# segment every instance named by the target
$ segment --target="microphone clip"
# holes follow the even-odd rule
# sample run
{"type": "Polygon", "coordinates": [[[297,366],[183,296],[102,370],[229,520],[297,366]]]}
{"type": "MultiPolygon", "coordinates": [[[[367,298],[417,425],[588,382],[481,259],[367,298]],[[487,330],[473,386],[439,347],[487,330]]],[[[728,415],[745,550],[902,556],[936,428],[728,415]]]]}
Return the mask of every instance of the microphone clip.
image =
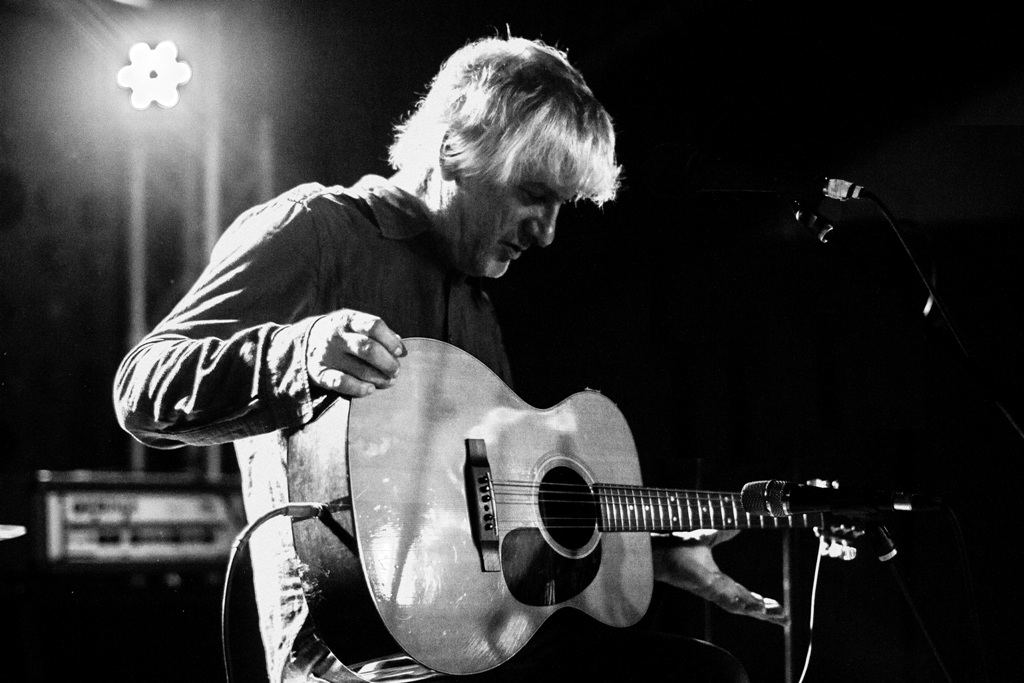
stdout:
{"type": "Polygon", "coordinates": [[[789,202],[795,218],[797,222],[811,233],[822,243],[827,243],[829,235],[833,229],[832,225],[813,210],[808,208],[802,200],[794,199],[790,199],[789,202]]]}

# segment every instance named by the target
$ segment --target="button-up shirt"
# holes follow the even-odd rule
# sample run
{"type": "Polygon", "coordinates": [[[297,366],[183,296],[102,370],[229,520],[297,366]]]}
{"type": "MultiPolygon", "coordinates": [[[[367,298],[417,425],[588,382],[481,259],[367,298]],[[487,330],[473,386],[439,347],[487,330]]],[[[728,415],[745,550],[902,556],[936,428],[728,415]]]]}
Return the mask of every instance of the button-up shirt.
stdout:
{"type": "MultiPolygon", "coordinates": [[[[169,315],[127,355],[115,381],[115,403],[120,424],[142,442],[157,448],[233,442],[243,481],[246,511],[249,520],[288,501],[286,430],[300,427],[314,418],[322,394],[310,384],[305,362],[309,330],[319,317],[344,307],[378,315],[401,337],[423,336],[447,341],[473,354],[510,384],[510,374],[493,308],[477,282],[454,271],[440,258],[421,202],[382,178],[369,175],[351,189],[305,184],[242,214],[221,237],[202,276],[169,315]]],[[[290,524],[281,517],[263,526],[251,539],[256,595],[270,678],[274,682],[300,675],[294,652],[305,649],[304,662],[316,660],[303,627],[309,612],[301,584],[290,524]]]]}

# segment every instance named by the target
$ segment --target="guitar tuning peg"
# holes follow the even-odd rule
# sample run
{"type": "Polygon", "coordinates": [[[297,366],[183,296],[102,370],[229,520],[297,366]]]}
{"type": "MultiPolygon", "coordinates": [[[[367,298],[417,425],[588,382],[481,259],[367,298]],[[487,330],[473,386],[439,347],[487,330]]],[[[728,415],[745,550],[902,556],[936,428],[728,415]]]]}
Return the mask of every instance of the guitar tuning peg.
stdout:
{"type": "Polygon", "coordinates": [[[840,539],[852,539],[856,540],[865,534],[865,531],[854,524],[848,525],[844,523],[830,525],[829,535],[837,537],[840,539]]]}
{"type": "Polygon", "coordinates": [[[844,541],[834,539],[823,543],[822,542],[820,551],[823,557],[838,558],[847,561],[855,559],[857,554],[857,549],[844,541]]]}

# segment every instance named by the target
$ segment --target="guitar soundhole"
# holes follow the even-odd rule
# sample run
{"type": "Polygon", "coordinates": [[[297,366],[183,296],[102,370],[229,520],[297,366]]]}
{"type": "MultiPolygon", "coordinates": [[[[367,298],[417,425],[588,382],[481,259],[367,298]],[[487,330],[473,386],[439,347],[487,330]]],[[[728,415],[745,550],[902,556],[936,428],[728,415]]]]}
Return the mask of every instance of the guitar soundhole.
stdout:
{"type": "Polygon", "coordinates": [[[569,550],[578,550],[587,544],[595,533],[599,511],[597,499],[587,483],[578,473],[569,467],[560,466],[552,469],[544,476],[539,489],[539,505],[541,518],[545,528],[552,539],[569,550]]]}

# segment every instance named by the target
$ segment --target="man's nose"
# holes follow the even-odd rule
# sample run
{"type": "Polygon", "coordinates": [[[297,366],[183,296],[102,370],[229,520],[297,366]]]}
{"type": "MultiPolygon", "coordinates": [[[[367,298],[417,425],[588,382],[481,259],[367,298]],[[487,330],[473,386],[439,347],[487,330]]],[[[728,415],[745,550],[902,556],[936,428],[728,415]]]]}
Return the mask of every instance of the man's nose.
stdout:
{"type": "Polygon", "coordinates": [[[554,241],[557,218],[560,207],[559,203],[551,202],[542,208],[539,216],[534,220],[530,221],[529,231],[534,244],[541,247],[546,247],[554,241]]]}

